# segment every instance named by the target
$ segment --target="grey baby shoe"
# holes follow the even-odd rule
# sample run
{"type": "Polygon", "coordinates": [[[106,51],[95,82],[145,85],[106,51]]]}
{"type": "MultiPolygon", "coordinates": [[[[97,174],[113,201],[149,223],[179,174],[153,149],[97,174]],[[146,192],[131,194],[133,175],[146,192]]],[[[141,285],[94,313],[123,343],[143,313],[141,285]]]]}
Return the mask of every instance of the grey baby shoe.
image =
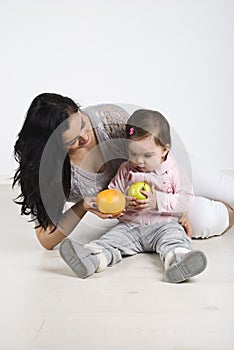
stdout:
{"type": "Polygon", "coordinates": [[[173,283],[177,283],[182,282],[201,273],[203,271],[204,271],[207,265],[207,260],[205,254],[201,251],[197,250],[193,250],[185,254],[181,253],[174,253],[174,255],[170,262],[170,264],[168,268],[165,272],[167,278],[169,282],[173,283]]]}
{"type": "Polygon", "coordinates": [[[97,257],[91,250],[87,249],[81,244],[66,237],[61,243],[59,248],[59,252],[62,258],[79,278],[85,278],[95,273],[99,266],[99,261],[97,257]]]}

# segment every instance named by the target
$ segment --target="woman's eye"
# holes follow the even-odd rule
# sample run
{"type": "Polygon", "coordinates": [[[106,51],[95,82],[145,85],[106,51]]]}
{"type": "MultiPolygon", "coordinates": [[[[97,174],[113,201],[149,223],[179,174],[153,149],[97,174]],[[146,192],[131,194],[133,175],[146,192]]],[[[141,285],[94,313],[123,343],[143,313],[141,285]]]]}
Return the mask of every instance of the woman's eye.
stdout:
{"type": "Polygon", "coordinates": [[[67,144],[67,146],[71,146],[75,144],[77,141],[77,139],[76,139],[71,142],[67,144]]]}
{"type": "Polygon", "coordinates": [[[82,130],[84,128],[86,124],[84,120],[85,119],[82,119],[81,128],[82,130]]]}

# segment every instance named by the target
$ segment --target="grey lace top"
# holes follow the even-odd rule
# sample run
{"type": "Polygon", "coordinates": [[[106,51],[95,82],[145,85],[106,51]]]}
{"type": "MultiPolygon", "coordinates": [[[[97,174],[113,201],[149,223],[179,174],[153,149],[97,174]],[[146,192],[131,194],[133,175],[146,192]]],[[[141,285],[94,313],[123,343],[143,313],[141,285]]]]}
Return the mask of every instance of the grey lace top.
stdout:
{"type": "Polygon", "coordinates": [[[112,104],[99,104],[101,105],[92,106],[81,109],[82,113],[86,114],[89,118],[98,141],[104,159],[105,167],[105,171],[98,173],[92,173],[83,169],[71,162],[71,186],[70,195],[68,200],[75,203],[78,202],[87,196],[93,197],[97,195],[97,193],[106,188],[116,172],[121,163],[126,159],[126,141],[124,135],[126,122],[129,117],[128,112],[122,107],[112,104]]]}

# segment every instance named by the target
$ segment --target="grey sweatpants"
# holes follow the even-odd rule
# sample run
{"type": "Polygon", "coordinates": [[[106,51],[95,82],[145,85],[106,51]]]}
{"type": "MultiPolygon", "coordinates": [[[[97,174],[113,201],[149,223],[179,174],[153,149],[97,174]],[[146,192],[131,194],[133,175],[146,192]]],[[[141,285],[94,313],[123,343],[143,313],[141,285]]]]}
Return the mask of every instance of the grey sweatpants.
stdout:
{"type": "Polygon", "coordinates": [[[184,248],[192,251],[191,244],[191,239],[186,234],[182,226],[178,222],[174,222],[162,223],[157,223],[145,226],[141,226],[131,223],[120,223],[111,229],[99,239],[91,242],[103,247],[103,253],[107,256],[108,266],[113,265],[121,261],[123,256],[129,256],[144,252],[155,252],[159,254],[162,263],[164,263],[165,257],[170,251],[176,248],[184,248]]]}

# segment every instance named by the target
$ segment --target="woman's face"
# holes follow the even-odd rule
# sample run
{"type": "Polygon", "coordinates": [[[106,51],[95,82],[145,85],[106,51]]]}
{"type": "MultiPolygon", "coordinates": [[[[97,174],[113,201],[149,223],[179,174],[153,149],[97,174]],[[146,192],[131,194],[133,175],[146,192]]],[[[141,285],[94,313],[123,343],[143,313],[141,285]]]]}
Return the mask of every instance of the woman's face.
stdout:
{"type": "Polygon", "coordinates": [[[83,114],[79,111],[76,113],[72,114],[70,118],[69,119],[69,127],[65,132],[64,131],[62,136],[64,145],[69,152],[71,151],[71,152],[84,148],[92,148],[95,141],[95,139],[93,131],[92,126],[88,117],[84,114],[83,114]]]}

